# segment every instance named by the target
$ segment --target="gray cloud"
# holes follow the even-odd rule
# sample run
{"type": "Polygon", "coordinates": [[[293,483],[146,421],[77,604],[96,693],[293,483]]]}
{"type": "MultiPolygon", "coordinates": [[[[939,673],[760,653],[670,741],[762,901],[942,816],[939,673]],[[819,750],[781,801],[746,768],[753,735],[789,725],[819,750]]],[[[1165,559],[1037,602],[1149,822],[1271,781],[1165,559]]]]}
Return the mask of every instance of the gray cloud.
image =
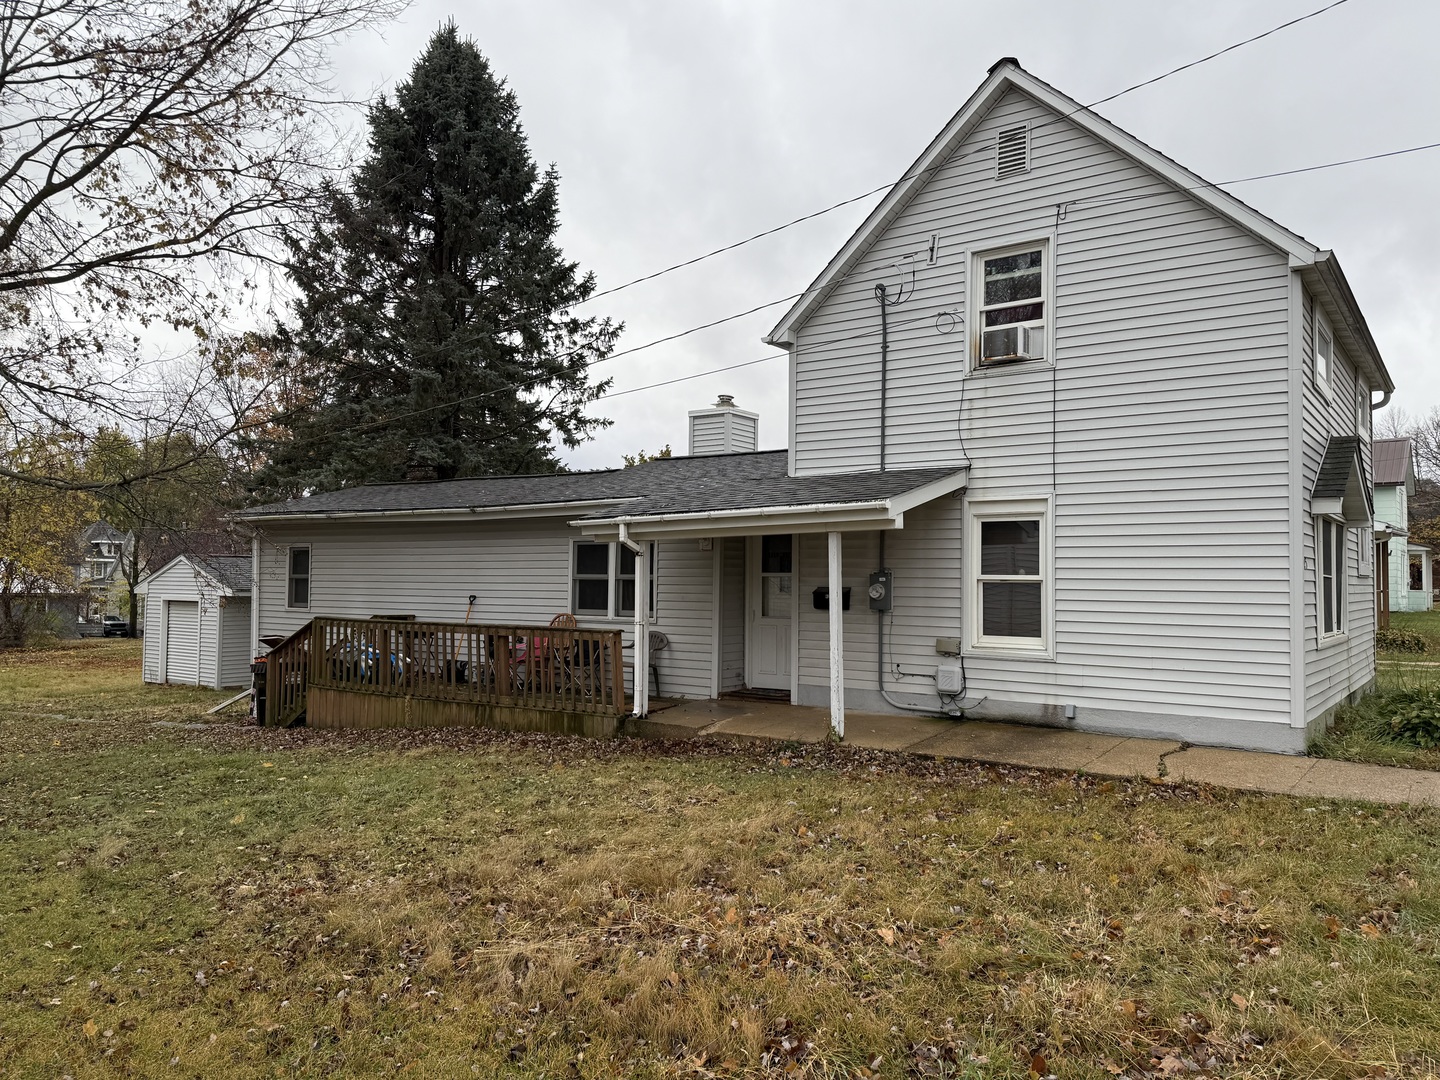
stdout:
{"type": "MultiPolygon", "coordinates": [[[[468,4],[423,0],[383,34],[353,39],[336,52],[338,82],[358,97],[403,78],[435,26],[452,17],[515,89],[536,159],[560,167],[564,250],[608,288],[898,178],[1004,54],[1079,101],[1091,101],[1321,6],[1319,0],[1173,4],[1142,0],[1009,4],[809,2],[597,3],[580,0],[468,4]]],[[[1102,107],[1103,115],[1210,180],[1221,181],[1440,140],[1440,68],[1432,57],[1440,32],[1440,4],[1400,0],[1351,0],[1335,10],[1102,107]]],[[[1413,414],[1440,403],[1440,270],[1436,266],[1440,150],[1230,188],[1235,195],[1340,257],[1398,385],[1397,403],[1413,414]]],[[[615,426],[567,458],[579,468],[616,465],[622,453],[686,443],[686,412],[725,392],[761,414],[764,447],[787,443],[786,370],[783,354],[760,343],[783,306],[606,364],[618,390],[768,355],[768,363],[598,404],[615,426]]],[[[874,205],[869,200],[699,265],[587,305],[627,322],[622,349],[802,290],[874,205]]]]}

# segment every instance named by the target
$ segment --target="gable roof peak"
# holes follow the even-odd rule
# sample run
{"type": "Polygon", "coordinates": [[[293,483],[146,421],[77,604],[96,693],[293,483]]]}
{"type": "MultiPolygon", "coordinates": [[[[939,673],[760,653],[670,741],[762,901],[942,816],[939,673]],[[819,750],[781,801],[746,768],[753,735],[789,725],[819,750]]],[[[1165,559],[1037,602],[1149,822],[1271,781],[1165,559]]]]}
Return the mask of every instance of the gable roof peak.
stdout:
{"type": "Polygon", "coordinates": [[[997,69],[1008,64],[1019,70],[1024,70],[1016,57],[1011,56],[1007,56],[999,59],[987,69],[987,75],[993,75],[997,69]]]}

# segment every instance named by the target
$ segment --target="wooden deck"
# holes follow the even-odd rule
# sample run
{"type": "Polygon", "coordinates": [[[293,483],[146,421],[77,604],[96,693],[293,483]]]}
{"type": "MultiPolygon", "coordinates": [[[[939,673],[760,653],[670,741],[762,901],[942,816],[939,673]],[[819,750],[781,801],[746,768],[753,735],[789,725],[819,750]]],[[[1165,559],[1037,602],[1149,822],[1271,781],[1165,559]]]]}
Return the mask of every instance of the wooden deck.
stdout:
{"type": "Polygon", "coordinates": [[[271,652],[267,674],[266,723],[294,724],[302,710],[308,726],[331,728],[478,726],[595,735],[613,735],[626,710],[619,631],[423,622],[394,619],[353,620],[321,617],[271,652]]]}

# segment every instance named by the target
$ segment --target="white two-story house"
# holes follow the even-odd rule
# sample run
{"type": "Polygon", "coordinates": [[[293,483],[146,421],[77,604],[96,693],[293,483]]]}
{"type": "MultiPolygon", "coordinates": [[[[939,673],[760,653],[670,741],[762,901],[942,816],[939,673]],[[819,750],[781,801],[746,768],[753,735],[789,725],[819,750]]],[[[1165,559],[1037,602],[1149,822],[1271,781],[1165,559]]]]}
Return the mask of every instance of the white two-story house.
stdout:
{"type": "Polygon", "coordinates": [[[666,695],[711,697],[744,687],[827,708],[839,732],[847,709],[1005,719],[1298,752],[1374,675],[1370,414],[1394,387],[1336,259],[1100,118],[1007,59],[996,66],[766,339],[789,353],[789,449],[755,453],[755,417],[726,403],[692,414],[692,455],[609,472],[366,486],[254,509],[254,636],[290,632],[313,615],[361,616],[403,608],[423,618],[459,620],[475,593],[479,621],[536,623],[570,611],[585,625],[660,629],[669,642],[656,659],[666,695]]]}

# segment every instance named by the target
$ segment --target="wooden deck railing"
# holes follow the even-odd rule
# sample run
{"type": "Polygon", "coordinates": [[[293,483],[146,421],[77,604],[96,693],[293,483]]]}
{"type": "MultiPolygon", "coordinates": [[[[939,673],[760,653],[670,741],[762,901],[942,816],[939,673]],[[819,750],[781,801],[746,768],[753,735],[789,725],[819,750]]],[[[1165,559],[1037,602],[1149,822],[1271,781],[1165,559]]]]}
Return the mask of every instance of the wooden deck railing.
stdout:
{"type": "Polygon", "coordinates": [[[265,714],[261,721],[267,725],[288,726],[296,722],[305,711],[313,623],[307,623],[266,654],[266,691],[265,714]]]}
{"type": "Polygon", "coordinates": [[[399,697],[515,706],[561,712],[623,716],[625,708],[620,631],[361,619],[314,618],[309,645],[308,679],[310,686],[399,697]]]}

